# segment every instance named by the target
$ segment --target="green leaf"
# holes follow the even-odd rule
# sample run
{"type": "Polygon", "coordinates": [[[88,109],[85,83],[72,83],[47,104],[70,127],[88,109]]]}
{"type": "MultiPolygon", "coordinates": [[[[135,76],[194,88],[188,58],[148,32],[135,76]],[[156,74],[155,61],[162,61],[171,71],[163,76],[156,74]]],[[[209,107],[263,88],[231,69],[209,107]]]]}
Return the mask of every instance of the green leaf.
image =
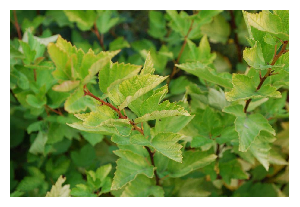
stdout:
{"type": "Polygon", "coordinates": [[[114,13],[114,11],[110,10],[106,10],[104,11],[98,11],[98,17],[96,21],[96,24],[98,29],[101,34],[105,34],[106,33],[120,21],[119,17],[113,17],[114,13]]]}
{"type": "Polygon", "coordinates": [[[175,103],[171,103],[167,100],[159,104],[159,103],[163,98],[167,92],[167,87],[165,86],[160,89],[154,94],[147,99],[140,105],[138,113],[137,113],[140,117],[137,118],[133,121],[136,123],[144,122],[150,120],[163,118],[172,116],[176,116],[183,115],[187,116],[191,115],[181,106],[175,103]]]}
{"type": "Polygon", "coordinates": [[[182,11],[178,14],[177,11],[173,10],[166,10],[167,13],[171,19],[170,23],[169,21],[169,26],[175,31],[181,34],[182,37],[185,37],[187,34],[189,29],[192,22],[192,20],[188,18],[188,14],[186,12],[182,11]]]}
{"type": "Polygon", "coordinates": [[[271,133],[269,134],[276,135],[275,131],[272,127],[268,122],[268,121],[265,117],[260,114],[250,114],[252,115],[248,115],[238,116],[235,121],[235,128],[239,135],[239,140],[240,144],[239,146],[239,150],[243,152],[246,152],[251,145],[260,133],[261,131],[265,131],[271,133]]]}
{"type": "Polygon", "coordinates": [[[178,132],[186,126],[194,117],[194,115],[190,116],[179,116],[169,117],[163,118],[156,120],[155,128],[155,132],[157,133],[164,132],[171,132],[176,133],[178,132]]]}
{"type": "Polygon", "coordinates": [[[66,178],[62,176],[60,176],[55,184],[56,185],[53,185],[50,192],[47,192],[46,197],[70,197],[70,191],[71,193],[70,186],[69,184],[62,186],[62,185],[66,180],[66,178]]]}
{"type": "Polygon", "coordinates": [[[91,187],[84,184],[77,184],[75,188],[72,188],[71,193],[72,196],[81,197],[97,197],[97,195],[93,193],[93,189],[91,187]]]}
{"type": "Polygon", "coordinates": [[[226,107],[222,110],[223,112],[231,114],[238,117],[239,116],[243,117],[244,115],[245,117],[245,113],[243,111],[243,107],[244,109],[243,105],[239,104],[232,104],[226,107]]]}
{"type": "Polygon", "coordinates": [[[129,48],[130,46],[130,45],[127,40],[124,39],[124,37],[119,37],[117,38],[113,41],[109,43],[109,50],[112,51],[121,49],[125,48],[129,48]]]}
{"type": "Polygon", "coordinates": [[[83,125],[92,126],[97,126],[101,124],[103,122],[110,119],[114,119],[118,118],[118,117],[114,110],[109,107],[105,105],[101,105],[96,107],[96,110],[89,113],[81,114],[75,114],[75,116],[83,121],[83,125]]]}
{"type": "Polygon", "coordinates": [[[39,132],[33,143],[31,145],[29,151],[30,153],[35,154],[35,155],[41,153],[39,154],[44,154],[45,150],[45,146],[48,138],[46,134],[41,131],[39,131],[39,132]]]}
{"type": "Polygon", "coordinates": [[[102,134],[109,134],[107,135],[115,134],[121,136],[128,136],[131,132],[132,126],[127,119],[116,119],[118,118],[117,113],[109,107],[105,105],[100,105],[102,106],[97,106],[95,110],[89,113],[81,114],[75,114],[75,116],[79,119],[83,121],[84,122],[78,122],[70,124],[67,124],[70,126],[84,131],[102,134]]]}
{"type": "Polygon", "coordinates": [[[144,175],[138,175],[133,181],[129,183],[129,185],[125,187],[124,191],[122,192],[121,197],[145,197],[152,196],[152,195],[156,197],[163,197],[164,195],[164,191],[162,187],[160,186],[156,186],[155,183],[154,179],[151,179],[147,177],[144,175]]]}
{"type": "Polygon", "coordinates": [[[109,119],[105,121],[104,121],[100,124],[96,126],[93,126],[85,125],[81,122],[76,122],[71,124],[67,123],[67,125],[80,130],[92,133],[94,133],[106,135],[112,135],[114,134],[119,136],[123,136],[125,137],[130,135],[132,129],[132,125],[130,124],[129,120],[123,119],[109,119]]]}
{"type": "Polygon", "coordinates": [[[244,100],[258,98],[270,97],[279,98],[281,97],[281,92],[277,91],[276,87],[270,86],[272,85],[263,84],[261,88],[258,90],[255,88],[257,87],[253,78],[247,76],[242,74],[233,74],[232,78],[232,82],[234,86],[232,90],[229,92],[225,92],[226,99],[231,102],[233,101],[240,100],[244,100]]]}
{"type": "Polygon", "coordinates": [[[210,42],[217,43],[219,42],[225,44],[227,41],[230,34],[230,26],[228,22],[220,13],[219,15],[214,17],[212,22],[209,24],[203,25],[201,28],[201,32],[209,37],[210,41],[210,42]]]}
{"type": "Polygon", "coordinates": [[[82,133],[84,139],[85,139],[93,146],[97,145],[96,144],[101,142],[104,138],[104,136],[100,134],[96,134],[85,132],[81,132],[81,135],[82,133]]]}
{"type": "Polygon", "coordinates": [[[100,88],[103,93],[107,93],[108,88],[112,85],[116,85],[120,83],[124,80],[132,77],[137,75],[141,68],[140,66],[130,64],[118,63],[111,63],[104,66],[99,72],[99,86],[100,88]]]}
{"type": "Polygon", "coordinates": [[[270,11],[264,10],[262,12],[256,13],[249,13],[244,11],[243,14],[244,14],[245,22],[249,25],[259,30],[266,32],[268,32],[283,40],[287,40],[289,39],[288,30],[286,30],[286,27],[279,16],[272,14],[270,11]]]}
{"type": "Polygon", "coordinates": [[[200,62],[204,64],[210,64],[214,61],[216,57],[216,53],[211,53],[211,50],[210,45],[207,38],[207,35],[204,35],[201,39],[200,44],[199,42],[199,47],[196,47],[195,43],[189,40],[187,40],[187,46],[182,54],[181,58],[180,59],[180,63],[193,62],[199,61],[200,62]]]}
{"type": "Polygon", "coordinates": [[[70,81],[65,81],[60,84],[61,85],[56,85],[51,88],[55,91],[63,92],[67,92],[72,90],[79,86],[80,82],[81,81],[74,81],[68,80],[70,81]]]}
{"type": "Polygon", "coordinates": [[[97,102],[96,101],[90,97],[86,96],[84,96],[83,86],[80,86],[67,98],[64,106],[66,111],[67,111],[70,113],[75,113],[86,110],[88,106],[93,105],[97,102]]]}
{"type": "Polygon", "coordinates": [[[42,108],[46,103],[46,99],[40,99],[36,96],[32,94],[31,94],[27,95],[27,96],[26,100],[29,105],[36,108],[42,108]]]}
{"type": "MultiPolygon", "coordinates": [[[[53,72],[53,76],[57,79],[66,80],[72,80],[72,76],[71,71],[64,70],[68,61],[68,55],[60,48],[55,44],[54,43],[50,43],[48,46],[48,52],[52,61],[54,62],[56,66],[56,70],[53,72]]],[[[57,38],[60,39],[60,38],[61,37],[57,38]]]]}
{"type": "Polygon", "coordinates": [[[139,134],[131,137],[130,142],[134,144],[137,144],[145,146],[151,146],[156,150],[165,156],[177,162],[182,162],[182,153],[180,149],[182,148],[182,145],[178,144],[177,142],[183,138],[183,136],[179,134],[171,133],[159,133],[153,137],[150,141],[143,136],[143,135],[139,134]]]}
{"type": "Polygon", "coordinates": [[[229,73],[218,73],[211,68],[210,69],[207,65],[200,63],[202,62],[191,62],[193,63],[176,64],[176,68],[177,67],[183,70],[196,76],[198,76],[198,78],[206,80],[213,83],[217,84],[226,88],[232,88],[231,79],[229,73]],[[225,74],[228,76],[228,78],[224,76],[226,75],[225,74]]]}
{"type": "Polygon", "coordinates": [[[153,74],[155,70],[153,66],[154,65],[153,62],[152,58],[150,54],[150,52],[148,52],[144,65],[143,69],[142,69],[140,74],[142,75],[147,74],[153,74]]]}
{"type": "Polygon", "coordinates": [[[251,145],[249,149],[250,151],[254,156],[264,167],[268,172],[269,168],[269,159],[270,153],[269,151],[271,148],[269,144],[271,142],[275,141],[275,137],[271,134],[267,133],[264,131],[263,130],[260,134],[251,145]]]}
{"type": "Polygon", "coordinates": [[[121,188],[129,182],[135,179],[137,175],[142,174],[146,175],[147,177],[151,178],[154,176],[153,167],[150,163],[150,161],[146,160],[143,156],[136,154],[129,150],[118,150],[113,152],[121,158],[116,161],[117,165],[115,175],[112,184],[111,190],[116,190],[121,188]]]}
{"type": "Polygon", "coordinates": [[[248,177],[248,176],[243,170],[241,165],[235,157],[234,153],[233,155],[228,149],[223,155],[219,162],[220,175],[221,175],[223,180],[229,185],[230,185],[231,181],[231,179],[247,179],[248,177]]]}
{"type": "Polygon", "coordinates": [[[112,87],[108,89],[108,94],[109,98],[113,101],[115,105],[119,105],[119,109],[121,110],[126,107],[133,101],[154,88],[168,77],[157,76],[159,75],[144,74],[146,75],[143,75],[135,76],[125,80],[119,84],[112,87]]]}
{"type": "Polygon", "coordinates": [[[166,25],[166,21],[162,12],[158,11],[149,11],[149,25],[148,34],[154,38],[163,39],[163,37],[167,34],[166,25]]]}
{"type": "Polygon", "coordinates": [[[24,54],[25,58],[24,62],[25,64],[29,64],[33,62],[35,58],[36,54],[36,51],[31,49],[28,43],[24,42],[20,40],[19,42],[20,44],[21,52],[24,54]]]}
{"type": "Polygon", "coordinates": [[[181,177],[193,171],[203,167],[209,164],[214,161],[217,157],[215,154],[208,154],[207,152],[195,151],[185,151],[183,154],[183,158],[182,163],[175,162],[170,160],[169,163],[168,168],[169,176],[172,177],[181,177]]]}
{"type": "Polygon", "coordinates": [[[252,48],[246,48],[243,52],[243,56],[245,60],[248,64],[250,66],[256,69],[264,70],[272,67],[271,65],[267,65],[265,62],[262,51],[261,46],[258,41],[257,43],[257,40],[252,48]]]}
{"type": "Polygon", "coordinates": [[[99,196],[103,193],[108,192],[109,192],[111,187],[111,178],[109,177],[107,177],[110,172],[112,168],[111,164],[106,164],[108,165],[103,165],[96,170],[96,172],[92,171],[88,171],[87,174],[87,185],[93,189],[95,191],[96,191],[100,189],[102,190],[96,194],[99,196]]]}
{"type": "Polygon", "coordinates": [[[76,166],[85,167],[87,167],[93,163],[94,163],[94,160],[96,157],[95,149],[89,144],[87,144],[81,148],[78,152],[76,151],[72,151],[71,154],[71,158],[73,162],[74,162],[76,166]]]}
{"type": "Polygon", "coordinates": [[[229,105],[229,102],[226,100],[224,91],[221,89],[219,89],[219,91],[213,88],[209,88],[208,97],[208,104],[213,107],[218,109],[221,110],[225,107],[229,105]]]}
{"type": "Polygon", "coordinates": [[[275,68],[275,66],[282,67],[283,70],[287,72],[289,72],[289,53],[284,53],[286,54],[281,55],[276,62],[274,66],[275,68]]]}
{"type": "Polygon", "coordinates": [[[110,59],[120,52],[121,51],[111,51],[113,52],[108,52],[102,53],[103,55],[103,57],[97,61],[92,65],[91,66],[88,70],[88,75],[84,77],[83,84],[87,84],[103,67],[109,63],[110,59]]]}
{"type": "Polygon", "coordinates": [[[71,22],[76,22],[80,30],[85,31],[90,30],[93,25],[96,18],[96,15],[94,11],[90,10],[85,11],[75,10],[65,10],[64,12],[65,14],[71,22]]]}

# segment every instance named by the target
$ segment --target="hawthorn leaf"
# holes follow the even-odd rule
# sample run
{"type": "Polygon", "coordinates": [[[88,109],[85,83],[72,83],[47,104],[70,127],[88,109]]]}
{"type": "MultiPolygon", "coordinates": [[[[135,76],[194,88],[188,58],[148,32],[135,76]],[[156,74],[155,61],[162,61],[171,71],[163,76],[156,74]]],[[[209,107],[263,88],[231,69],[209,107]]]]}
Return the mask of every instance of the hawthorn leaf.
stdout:
{"type": "Polygon", "coordinates": [[[75,81],[69,80],[67,81],[65,81],[60,84],[61,85],[56,85],[51,88],[55,91],[63,92],[67,92],[72,90],[79,86],[80,82],[79,80],[75,81]]]}
{"type": "Polygon", "coordinates": [[[232,79],[233,86],[234,86],[232,90],[228,92],[225,92],[226,99],[231,102],[234,101],[240,100],[244,100],[258,98],[271,97],[276,98],[280,98],[282,94],[278,91],[277,91],[276,87],[270,85],[264,84],[262,86],[258,91],[256,88],[255,82],[252,78],[242,74],[233,74],[232,79]]]}
{"type": "Polygon", "coordinates": [[[170,160],[168,166],[169,177],[181,177],[193,171],[208,165],[209,164],[214,161],[217,157],[215,154],[209,154],[208,152],[196,151],[185,151],[184,150],[182,163],[177,162],[170,160]]]}
{"type": "Polygon", "coordinates": [[[287,72],[289,72],[289,53],[287,53],[289,52],[285,53],[279,57],[274,66],[275,68],[275,66],[282,67],[283,70],[287,72]]]}
{"type": "Polygon", "coordinates": [[[171,19],[170,23],[169,21],[169,26],[175,31],[181,34],[182,37],[185,37],[188,33],[188,31],[192,22],[192,20],[188,18],[188,14],[186,12],[182,11],[178,14],[177,11],[173,10],[166,10],[167,13],[171,19]]]}
{"type": "Polygon", "coordinates": [[[268,121],[263,115],[259,114],[249,114],[251,115],[238,116],[235,121],[235,128],[239,135],[239,141],[240,145],[239,146],[239,150],[243,152],[246,152],[257,137],[260,133],[261,131],[265,131],[275,136],[275,131],[272,127],[268,122],[268,121]]]}
{"type": "Polygon", "coordinates": [[[89,105],[93,105],[97,102],[90,97],[86,96],[84,96],[83,86],[79,86],[66,100],[65,105],[64,103],[65,110],[69,112],[70,113],[75,113],[86,110],[89,105]]]}
{"type": "Polygon", "coordinates": [[[126,107],[133,101],[154,88],[163,81],[168,77],[157,76],[159,75],[157,75],[146,74],[144,75],[135,76],[125,80],[119,84],[108,88],[108,94],[109,98],[113,101],[115,105],[119,105],[119,109],[121,110],[126,107]]]}
{"type": "Polygon", "coordinates": [[[62,184],[66,181],[66,177],[64,177],[61,175],[58,179],[56,183],[52,187],[50,192],[47,192],[46,197],[70,197],[70,191],[71,193],[70,186],[69,184],[62,186],[62,184]]]}
{"type": "Polygon", "coordinates": [[[41,108],[46,104],[46,100],[45,97],[42,99],[40,99],[36,96],[32,94],[31,94],[27,95],[27,96],[26,100],[29,105],[36,108],[41,108]]]}
{"type": "Polygon", "coordinates": [[[96,154],[95,150],[90,144],[86,144],[78,151],[72,151],[71,154],[71,158],[75,165],[78,166],[83,167],[87,167],[91,165],[94,161],[95,157],[96,159],[96,154]]]}
{"type": "Polygon", "coordinates": [[[84,184],[77,184],[76,187],[72,188],[71,193],[72,196],[79,197],[97,197],[97,195],[93,193],[93,191],[92,187],[88,186],[84,184]]]}
{"type": "Polygon", "coordinates": [[[105,10],[103,11],[98,11],[98,16],[96,20],[96,24],[98,29],[101,34],[105,34],[107,32],[113,27],[120,21],[119,17],[113,17],[113,11],[111,10],[105,10]]]}
{"type": "Polygon", "coordinates": [[[119,37],[117,38],[111,42],[110,42],[109,46],[109,50],[112,51],[121,49],[125,48],[129,48],[130,46],[130,45],[126,39],[123,38],[125,37],[119,37]]]}
{"type": "Polygon", "coordinates": [[[193,62],[199,61],[200,62],[207,65],[212,63],[216,57],[216,53],[211,53],[211,49],[206,35],[204,35],[201,39],[200,43],[198,48],[191,40],[187,40],[187,46],[183,52],[181,57],[180,59],[180,63],[193,62]]]}
{"type": "Polygon", "coordinates": [[[103,93],[107,93],[108,88],[112,85],[116,85],[120,83],[124,80],[132,77],[137,75],[139,72],[141,68],[140,66],[136,65],[120,63],[111,63],[104,66],[99,72],[99,85],[100,89],[103,93]]]}
{"type": "MultiPolygon", "coordinates": [[[[48,46],[48,52],[52,61],[54,62],[56,66],[56,70],[52,73],[53,75],[56,79],[65,80],[72,80],[72,76],[71,71],[66,71],[65,68],[69,59],[67,53],[55,44],[54,43],[50,43],[48,46]]],[[[60,38],[61,37],[57,38],[60,39],[60,38]]]]}
{"type": "Polygon", "coordinates": [[[150,52],[148,52],[143,68],[141,71],[140,75],[149,74],[153,74],[155,70],[153,66],[154,65],[153,62],[152,58],[150,54],[150,52]]]}
{"type": "Polygon", "coordinates": [[[226,100],[224,91],[221,89],[217,90],[213,88],[209,88],[208,95],[208,104],[213,107],[218,109],[221,110],[225,107],[229,105],[229,102],[226,100]]]}
{"type": "Polygon", "coordinates": [[[166,25],[166,21],[162,12],[158,11],[154,11],[153,10],[149,11],[149,27],[148,31],[147,31],[149,35],[155,38],[162,39],[167,34],[166,25]]]}
{"type": "Polygon", "coordinates": [[[246,48],[243,52],[243,57],[248,64],[250,66],[256,69],[264,70],[272,67],[271,65],[267,65],[265,62],[262,51],[261,46],[257,40],[252,48],[246,48]]]}
{"type": "Polygon", "coordinates": [[[222,86],[226,88],[232,88],[231,79],[232,78],[229,78],[225,77],[226,74],[230,76],[227,77],[232,76],[228,73],[218,73],[211,68],[207,66],[207,65],[197,61],[197,62],[188,63],[180,64],[176,64],[176,68],[177,67],[183,70],[196,76],[201,79],[203,79],[216,84],[222,86]]]}
{"type": "Polygon", "coordinates": [[[283,40],[288,40],[289,38],[288,31],[286,31],[286,25],[283,24],[282,20],[278,15],[274,14],[273,15],[270,11],[264,10],[262,12],[256,13],[250,13],[243,11],[244,18],[246,23],[255,28],[262,31],[267,32],[268,32],[283,40]]]}
{"type": "Polygon", "coordinates": [[[183,136],[179,134],[171,133],[166,133],[162,132],[157,134],[150,140],[148,139],[144,136],[140,134],[135,135],[130,138],[130,143],[145,146],[150,146],[165,156],[177,162],[181,162],[182,160],[182,155],[181,151],[182,145],[178,144],[177,142],[183,138],[183,136]]]}
{"type": "Polygon", "coordinates": [[[130,124],[128,120],[122,119],[108,119],[108,120],[101,122],[102,123],[96,126],[92,126],[83,124],[83,122],[76,122],[71,124],[67,123],[67,125],[80,130],[92,133],[94,133],[106,135],[112,135],[114,134],[119,136],[123,136],[125,137],[130,135],[132,129],[132,125],[130,124]]]}
{"type": "MultiPolygon", "coordinates": [[[[88,70],[88,74],[84,79],[82,83],[85,84],[89,83],[89,82],[103,67],[107,64],[108,64],[111,58],[109,57],[105,57],[101,59],[100,59],[91,66],[88,70]]],[[[115,52],[118,53],[118,52],[119,51],[115,52]]]]}
{"type": "Polygon", "coordinates": [[[159,103],[163,98],[167,92],[167,86],[166,86],[164,87],[163,87],[147,99],[140,105],[138,115],[141,116],[137,118],[133,121],[136,123],[144,122],[150,120],[163,118],[173,116],[177,116],[181,115],[190,116],[190,115],[182,106],[178,105],[175,103],[171,103],[167,100],[159,104],[159,103]]]}
{"type": "Polygon", "coordinates": [[[212,22],[209,24],[203,25],[201,28],[201,32],[209,37],[210,41],[210,42],[217,43],[219,42],[225,44],[230,34],[230,26],[228,22],[220,13],[219,15],[214,17],[212,22]]]}
{"type": "Polygon", "coordinates": [[[180,149],[182,148],[182,145],[178,144],[177,142],[183,138],[183,136],[179,134],[169,133],[160,133],[156,135],[151,139],[151,146],[152,146],[158,151],[162,154],[173,160],[177,162],[182,162],[182,154],[180,149]]]}
{"type": "Polygon", "coordinates": [[[68,17],[69,21],[74,22],[76,22],[80,30],[85,31],[90,30],[93,25],[96,18],[96,14],[95,11],[91,10],[84,11],[76,10],[65,10],[64,12],[67,17],[68,17]]]}
{"type": "Polygon", "coordinates": [[[225,182],[225,183],[229,185],[231,183],[231,179],[248,179],[248,175],[246,174],[242,168],[241,164],[239,163],[234,154],[232,154],[228,149],[223,155],[219,162],[220,176],[221,174],[222,178],[225,182]]]}
{"type": "Polygon", "coordinates": [[[101,124],[103,122],[110,119],[114,119],[118,118],[118,117],[114,110],[109,107],[105,105],[99,105],[101,106],[96,106],[96,109],[93,111],[89,113],[81,114],[74,114],[75,116],[79,118],[83,121],[83,125],[92,126],[97,126],[101,124]]]}
{"type": "Polygon", "coordinates": [[[243,111],[243,107],[244,109],[243,105],[239,104],[232,104],[226,107],[222,110],[223,112],[231,114],[237,117],[240,116],[242,117],[246,115],[245,114],[243,111]]]}
{"type": "Polygon", "coordinates": [[[104,136],[100,134],[96,134],[85,132],[84,131],[80,133],[82,134],[84,139],[88,141],[92,146],[95,146],[96,144],[101,142],[104,138],[104,136]]]}
{"type": "Polygon", "coordinates": [[[156,197],[163,197],[164,195],[164,191],[162,187],[160,186],[156,186],[155,183],[154,179],[148,178],[147,176],[140,174],[142,175],[139,175],[132,181],[127,185],[121,195],[121,197],[145,197],[152,196],[152,195],[156,197]]]}
{"type": "Polygon", "coordinates": [[[155,132],[157,133],[164,132],[171,132],[176,133],[180,131],[182,129],[193,119],[195,115],[188,116],[184,116],[180,115],[182,116],[176,116],[163,118],[156,120],[155,128],[155,132]]]}
{"type": "Polygon", "coordinates": [[[129,182],[133,180],[138,176],[136,175],[142,174],[146,175],[148,178],[152,178],[154,175],[154,168],[146,158],[129,150],[118,150],[113,152],[120,157],[117,161],[117,165],[115,175],[112,183],[111,190],[116,190],[121,188],[129,182]]]}
{"type": "Polygon", "coordinates": [[[111,141],[119,145],[128,145],[132,144],[130,143],[130,139],[131,138],[127,137],[118,136],[114,134],[111,138],[111,141]]]}
{"type": "Polygon", "coordinates": [[[251,145],[249,149],[250,151],[253,155],[264,167],[268,172],[269,168],[269,160],[270,152],[269,152],[271,148],[269,144],[271,142],[275,141],[275,137],[271,134],[267,133],[264,131],[263,130],[260,134],[251,145]]]}
{"type": "Polygon", "coordinates": [[[44,154],[45,150],[45,146],[47,142],[48,138],[47,134],[43,133],[45,132],[40,131],[39,132],[34,141],[31,145],[29,149],[29,152],[36,155],[39,154],[44,154]]]}

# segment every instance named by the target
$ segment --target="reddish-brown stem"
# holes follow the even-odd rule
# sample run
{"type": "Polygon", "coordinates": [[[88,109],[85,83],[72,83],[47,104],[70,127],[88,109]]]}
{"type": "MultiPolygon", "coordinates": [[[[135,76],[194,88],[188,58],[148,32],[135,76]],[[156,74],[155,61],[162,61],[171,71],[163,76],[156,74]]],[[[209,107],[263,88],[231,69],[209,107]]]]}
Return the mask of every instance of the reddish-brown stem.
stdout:
{"type": "Polygon", "coordinates": [[[18,22],[17,17],[16,10],[13,11],[15,22],[14,20],[14,24],[18,34],[18,37],[21,41],[22,37],[21,32],[18,22]]]}
{"type": "Polygon", "coordinates": [[[34,75],[34,80],[36,83],[37,79],[37,76],[36,69],[33,69],[34,75]]]}
{"type": "MultiPolygon", "coordinates": [[[[273,59],[270,65],[272,65],[273,66],[279,58],[282,55],[287,52],[286,48],[288,43],[288,41],[284,41],[282,46],[281,49],[277,55],[277,46],[275,46],[275,52],[273,58],[273,59]]],[[[264,82],[267,78],[268,77],[274,74],[274,70],[271,69],[273,68],[269,68],[266,74],[265,74],[262,78],[260,74],[260,82],[256,89],[257,92],[262,86],[264,82]]],[[[247,113],[247,109],[252,99],[248,99],[246,102],[244,109],[244,113],[247,113]]]]}
{"type": "Polygon", "coordinates": [[[52,108],[47,105],[44,106],[53,112],[61,116],[62,116],[64,115],[60,112],[62,111],[56,110],[52,108]]]}
{"type": "MultiPolygon", "coordinates": [[[[43,31],[42,27],[42,23],[39,27],[39,35],[42,35],[43,31]]],[[[40,10],[37,10],[37,15],[40,15],[40,10]]]]}
{"type": "Polygon", "coordinates": [[[234,35],[234,40],[238,56],[238,61],[241,62],[242,62],[242,57],[241,48],[239,42],[237,31],[234,31],[238,28],[237,27],[235,23],[235,19],[233,10],[231,10],[229,11],[231,18],[231,22],[230,20],[232,31],[233,29],[234,35]]]}
{"type": "Polygon", "coordinates": [[[101,47],[104,52],[105,50],[105,48],[103,38],[103,34],[100,35],[99,31],[98,30],[96,23],[94,23],[94,30],[93,31],[96,35],[99,41],[101,47]]]}
{"type": "MultiPolygon", "coordinates": [[[[139,131],[143,136],[144,134],[144,132],[142,128],[138,127],[136,123],[135,123],[127,117],[125,113],[123,115],[120,110],[111,104],[107,102],[106,102],[93,94],[87,89],[86,85],[85,84],[83,88],[84,92],[84,95],[87,95],[91,97],[114,110],[119,116],[119,118],[124,119],[128,119],[130,124],[131,124],[134,129],[134,130],[139,131]]],[[[155,167],[154,158],[154,152],[151,152],[150,148],[147,146],[145,146],[150,156],[151,162],[151,164],[155,167]]],[[[155,168],[154,173],[156,181],[156,185],[160,185],[159,182],[159,178],[155,168]]]]}
{"type": "MultiPolygon", "coordinates": [[[[154,153],[152,152],[151,151],[149,147],[147,146],[145,146],[145,147],[148,152],[150,156],[151,163],[154,167],[155,166],[154,159],[154,153]]],[[[156,181],[156,185],[159,186],[160,186],[159,180],[160,182],[160,180],[156,170],[155,168],[154,173],[156,181]]]]}
{"type": "Polygon", "coordinates": [[[190,27],[185,37],[184,38],[184,42],[181,48],[178,56],[176,60],[171,74],[167,82],[167,84],[169,84],[171,80],[175,75],[178,71],[176,65],[177,64],[178,64],[182,54],[185,48],[187,42],[188,36],[189,35],[191,31],[193,26],[194,20],[192,20],[190,27]]]}

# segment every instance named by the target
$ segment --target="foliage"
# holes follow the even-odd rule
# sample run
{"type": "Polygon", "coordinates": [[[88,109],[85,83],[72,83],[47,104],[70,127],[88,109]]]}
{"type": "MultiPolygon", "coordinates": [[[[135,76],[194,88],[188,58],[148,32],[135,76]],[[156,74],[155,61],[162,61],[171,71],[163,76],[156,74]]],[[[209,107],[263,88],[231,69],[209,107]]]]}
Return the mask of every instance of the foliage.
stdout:
{"type": "Polygon", "coordinates": [[[81,197],[120,196],[124,197],[227,196],[289,196],[289,98],[289,11],[283,11],[130,11],[88,11],[11,11],[10,68],[10,196],[72,196],[81,197]]]}

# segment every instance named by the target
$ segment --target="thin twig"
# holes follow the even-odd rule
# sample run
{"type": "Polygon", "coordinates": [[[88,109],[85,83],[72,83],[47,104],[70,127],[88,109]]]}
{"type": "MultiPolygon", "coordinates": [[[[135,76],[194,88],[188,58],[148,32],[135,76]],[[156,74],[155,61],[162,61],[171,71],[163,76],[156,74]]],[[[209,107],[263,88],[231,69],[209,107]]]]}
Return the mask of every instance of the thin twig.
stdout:
{"type": "MultiPolygon", "coordinates": [[[[151,162],[153,166],[155,166],[154,159],[154,153],[152,152],[151,151],[149,147],[147,146],[145,146],[145,147],[148,152],[149,153],[151,162]]],[[[156,181],[156,185],[159,186],[160,186],[159,180],[160,181],[159,177],[158,177],[156,169],[155,168],[154,173],[156,181]]]]}
{"type": "Polygon", "coordinates": [[[230,16],[231,14],[231,19],[230,23],[232,30],[234,34],[234,41],[236,48],[238,56],[238,62],[240,62],[241,64],[242,60],[242,56],[241,49],[239,42],[237,31],[236,32],[237,27],[235,23],[235,18],[233,10],[229,10],[230,16]]]}
{"type": "MultiPolygon", "coordinates": [[[[284,41],[281,49],[279,53],[277,55],[277,45],[275,45],[275,52],[273,58],[273,59],[270,65],[272,65],[273,66],[279,58],[282,55],[287,52],[289,51],[285,49],[287,48],[288,41],[284,41]]],[[[266,79],[273,74],[274,74],[272,68],[269,68],[267,72],[262,78],[260,76],[260,82],[256,89],[257,92],[261,87],[266,79]]],[[[247,113],[247,109],[252,99],[248,99],[246,102],[244,109],[244,113],[247,113]]]]}
{"type": "Polygon", "coordinates": [[[11,88],[10,91],[10,92],[16,101],[16,102],[20,103],[19,102],[17,98],[11,88]]]}
{"type": "Polygon", "coordinates": [[[168,80],[167,79],[167,84],[169,84],[171,80],[178,71],[179,73],[179,70],[177,70],[176,64],[178,64],[182,54],[185,48],[187,42],[188,36],[189,35],[191,31],[193,26],[194,20],[192,20],[190,27],[185,37],[184,38],[184,42],[181,48],[178,56],[176,61],[175,62],[172,72],[168,80]]]}
{"type": "Polygon", "coordinates": [[[92,30],[96,35],[100,43],[100,45],[103,51],[105,51],[105,48],[103,38],[103,34],[100,35],[97,27],[96,23],[94,23],[94,30],[92,30]]]}
{"type": "Polygon", "coordinates": [[[15,21],[14,24],[18,34],[18,37],[21,41],[22,38],[21,31],[19,26],[17,17],[16,10],[13,10],[14,17],[15,21]]]}
{"type": "Polygon", "coordinates": [[[62,116],[64,115],[60,112],[62,111],[56,110],[54,109],[45,104],[45,107],[52,111],[53,112],[61,116],[62,116]]]}

